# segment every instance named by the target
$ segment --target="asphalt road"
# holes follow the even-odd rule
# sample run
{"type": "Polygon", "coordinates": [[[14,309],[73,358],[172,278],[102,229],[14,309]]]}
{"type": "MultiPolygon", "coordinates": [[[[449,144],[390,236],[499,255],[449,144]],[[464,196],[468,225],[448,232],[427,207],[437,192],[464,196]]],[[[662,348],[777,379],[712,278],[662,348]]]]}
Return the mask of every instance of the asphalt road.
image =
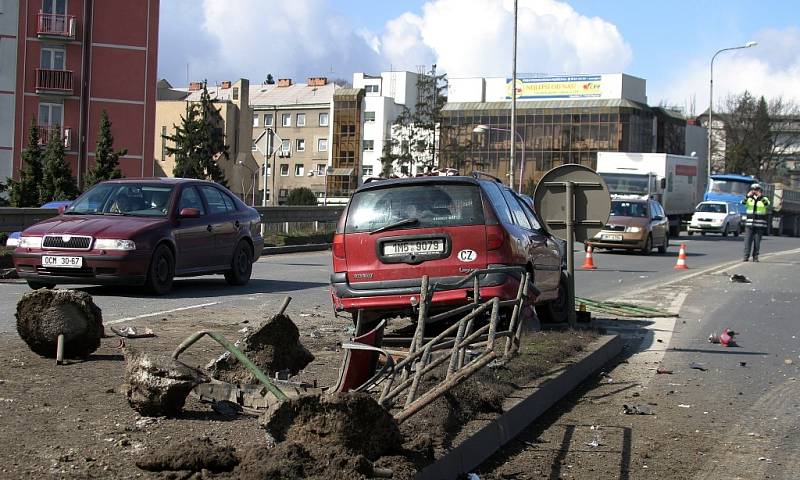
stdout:
{"type": "MultiPolygon", "coordinates": [[[[266,310],[275,309],[287,294],[294,298],[292,305],[295,309],[331,308],[328,286],[330,271],[330,251],[262,257],[254,266],[253,276],[249,284],[243,287],[229,287],[221,276],[177,279],[171,294],[161,297],[153,297],[140,289],[115,287],[79,287],[93,295],[95,302],[102,308],[105,324],[117,323],[136,317],[156,316],[178,310],[192,310],[222,304],[235,304],[244,309],[266,310]]],[[[646,256],[634,253],[595,251],[594,261],[598,269],[593,271],[576,270],[576,292],[578,296],[600,299],[609,298],[629,290],[655,285],[674,279],[698,269],[740,259],[742,254],[742,239],[733,237],[723,238],[718,236],[692,237],[683,236],[673,240],[669,253],[646,256]],[[679,242],[686,243],[689,270],[674,270],[679,242]]],[[[14,314],[17,301],[29,289],[24,282],[0,283],[0,332],[14,331],[15,322],[14,314]]],[[[800,247],[800,239],[781,237],[764,237],[761,254],[800,247]]],[[[576,268],[583,264],[584,253],[582,247],[575,255],[576,268]]]]}

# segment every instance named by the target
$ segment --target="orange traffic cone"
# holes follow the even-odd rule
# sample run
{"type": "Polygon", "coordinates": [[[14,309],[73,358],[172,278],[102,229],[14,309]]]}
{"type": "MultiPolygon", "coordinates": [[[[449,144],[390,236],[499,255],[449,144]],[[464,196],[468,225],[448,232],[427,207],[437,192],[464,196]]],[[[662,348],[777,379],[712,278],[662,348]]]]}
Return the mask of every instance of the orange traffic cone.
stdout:
{"type": "Polygon", "coordinates": [[[674,268],[677,269],[687,269],[689,268],[686,263],[686,261],[685,244],[681,244],[680,246],[678,258],[677,262],[674,268]]]}
{"type": "Polygon", "coordinates": [[[585,270],[592,270],[597,269],[593,262],[592,253],[593,249],[590,243],[586,249],[585,261],[581,268],[585,270]]]}

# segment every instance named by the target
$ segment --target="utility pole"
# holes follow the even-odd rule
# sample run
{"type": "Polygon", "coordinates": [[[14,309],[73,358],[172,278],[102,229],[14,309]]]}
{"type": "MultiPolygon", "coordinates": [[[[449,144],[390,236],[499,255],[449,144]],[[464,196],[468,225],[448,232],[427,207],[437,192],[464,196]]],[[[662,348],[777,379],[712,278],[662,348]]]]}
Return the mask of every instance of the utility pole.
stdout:
{"type": "Polygon", "coordinates": [[[516,152],[516,99],[517,63],[517,34],[518,12],[518,0],[514,0],[513,36],[513,49],[512,72],[512,84],[511,89],[512,93],[511,116],[511,137],[510,160],[508,176],[509,178],[509,185],[513,190],[514,184],[514,167],[516,152]]]}

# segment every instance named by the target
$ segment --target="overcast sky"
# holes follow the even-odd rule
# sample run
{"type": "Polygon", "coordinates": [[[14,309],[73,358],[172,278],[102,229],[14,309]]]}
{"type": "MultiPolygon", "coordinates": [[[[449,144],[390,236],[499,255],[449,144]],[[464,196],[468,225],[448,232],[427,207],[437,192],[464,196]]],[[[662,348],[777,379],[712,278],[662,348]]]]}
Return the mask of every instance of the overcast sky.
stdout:
{"type": "MultiPolygon", "coordinates": [[[[290,77],[298,81],[317,75],[351,80],[353,71],[373,73],[391,69],[416,71],[418,66],[435,63],[450,76],[510,76],[513,15],[513,0],[432,0],[428,1],[332,0],[161,0],[159,75],[175,85],[186,85],[188,75],[191,80],[208,79],[210,83],[242,77],[261,83],[269,72],[277,78],[290,77]]],[[[518,73],[560,74],[624,72],[647,79],[649,104],[664,102],[689,109],[694,98],[697,114],[708,106],[709,61],[716,50],[758,41],[758,47],[720,54],[714,64],[715,99],[746,89],[770,97],[781,95],[800,103],[800,1],[794,0],[677,0],[658,2],[635,0],[519,0],[518,73]]]]}

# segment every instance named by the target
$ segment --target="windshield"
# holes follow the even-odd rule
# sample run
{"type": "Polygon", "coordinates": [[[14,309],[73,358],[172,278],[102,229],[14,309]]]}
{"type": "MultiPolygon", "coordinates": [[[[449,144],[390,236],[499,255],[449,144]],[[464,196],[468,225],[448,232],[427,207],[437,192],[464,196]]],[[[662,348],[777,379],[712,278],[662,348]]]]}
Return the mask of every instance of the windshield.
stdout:
{"type": "Polygon", "coordinates": [[[648,216],[645,202],[633,202],[613,201],[612,203],[610,215],[613,216],[636,217],[646,217],[648,216]]]}
{"type": "Polygon", "coordinates": [[[153,185],[133,183],[107,183],[97,185],[83,195],[64,212],[68,215],[93,214],[116,215],[148,216],[165,217],[168,211],[168,206],[174,186],[170,185],[153,185]]]}
{"type": "Polygon", "coordinates": [[[711,179],[708,192],[739,195],[744,196],[749,189],[750,182],[744,182],[728,180],[723,180],[711,179]]]}
{"type": "Polygon", "coordinates": [[[651,191],[648,187],[648,177],[634,174],[609,174],[603,173],[601,175],[608,187],[609,193],[616,194],[648,195],[651,191]]]}
{"type": "Polygon", "coordinates": [[[727,213],[726,205],[722,204],[702,203],[698,206],[696,211],[706,213],[727,213]]]}
{"type": "Polygon", "coordinates": [[[478,187],[473,185],[443,184],[427,184],[385,188],[363,191],[355,194],[349,206],[345,233],[370,232],[404,220],[410,220],[404,228],[418,228],[483,224],[483,210],[478,187]]]}

